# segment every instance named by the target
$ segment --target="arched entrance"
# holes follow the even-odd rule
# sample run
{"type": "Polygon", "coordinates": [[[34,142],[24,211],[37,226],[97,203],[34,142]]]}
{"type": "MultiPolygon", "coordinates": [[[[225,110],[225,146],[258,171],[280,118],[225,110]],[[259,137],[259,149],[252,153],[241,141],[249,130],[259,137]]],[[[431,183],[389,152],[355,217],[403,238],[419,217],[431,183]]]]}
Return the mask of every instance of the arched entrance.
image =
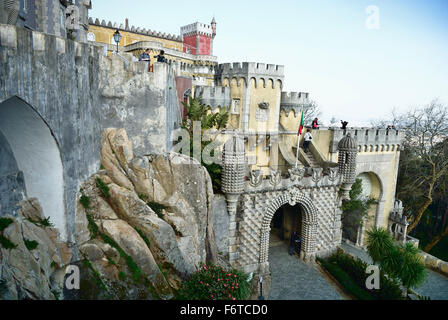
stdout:
{"type": "MultiPolygon", "coordinates": [[[[270,228],[270,246],[272,251],[272,247],[277,245],[282,244],[288,247],[290,246],[290,242],[291,236],[294,233],[301,235],[302,229],[302,221],[303,213],[300,205],[298,204],[292,206],[288,204],[285,204],[276,211],[271,221],[270,228]]],[[[300,251],[300,245],[298,244],[294,251],[300,251]]]]}
{"type": "Polygon", "coordinates": [[[261,230],[260,253],[260,272],[264,274],[269,272],[269,265],[268,261],[269,249],[269,243],[272,219],[277,210],[286,204],[292,207],[298,205],[302,214],[300,228],[302,241],[300,254],[300,258],[306,261],[311,261],[315,259],[317,224],[317,209],[310,198],[297,189],[293,189],[286,192],[281,196],[272,202],[270,206],[267,208],[263,218],[261,230]]]}
{"type": "MultiPolygon", "coordinates": [[[[63,239],[67,238],[64,201],[64,186],[63,169],[59,147],[49,127],[39,114],[28,104],[16,96],[0,103],[0,142],[2,150],[8,150],[7,154],[10,172],[1,172],[3,176],[17,173],[17,177],[22,177],[24,183],[21,197],[18,197],[12,185],[5,184],[3,179],[1,188],[9,192],[1,193],[10,195],[8,200],[1,201],[10,204],[5,207],[2,206],[0,215],[7,214],[14,214],[14,204],[19,198],[34,197],[38,199],[46,217],[50,216],[50,220],[59,230],[63,239]]],[[[21,183],[19,178],[16,183],[21,183]]]]}

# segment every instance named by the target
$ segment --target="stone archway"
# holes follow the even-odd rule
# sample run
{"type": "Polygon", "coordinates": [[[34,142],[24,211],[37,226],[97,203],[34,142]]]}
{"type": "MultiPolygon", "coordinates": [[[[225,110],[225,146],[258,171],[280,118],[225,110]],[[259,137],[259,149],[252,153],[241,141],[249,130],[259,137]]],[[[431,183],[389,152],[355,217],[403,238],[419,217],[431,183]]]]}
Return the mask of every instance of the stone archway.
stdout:
{"type": "MultiPolygon", "coordinates": [[[[4,150],[8,150],[9,162],[17,172],[17,176],[23,176],[24,188],[22,197],[34,197],[38,199],[43,210],[43,214],[58,228],[63,239],[67,237],[64,194],[64,181],[62,160],[59,146],[50,128],[37,111],[24,101],[17,97],[13,97],[0,104],[0,142],[4,150]]],[[[8,208],[1,208],[1,214],[14,214],[14,208],[11,200],[8,208]]],[[[11,189],[12,187],[2,182],[1,189],[11,189]]],[[[17,199],[12,199],[15,203],[17,199]]]]}
{"type": "Polygon", "coordinates": [[[286,191],[284,194],[272,201],[266,210],[263,217],[261,229],[260,252],[260,270],[263,275],[269,272],[269,265],[268,261],[269,249],[270,225],[272,219],[276,211],[285,204],[289,204],[292,206],[299,204],[303,210],[302,231],[301,235],[302,239],[302,246],[300,256],[304,261],[313,261],[315,257],[317,228],[317,216],[318,210],[310,198],[297,189],[286,191]]]}

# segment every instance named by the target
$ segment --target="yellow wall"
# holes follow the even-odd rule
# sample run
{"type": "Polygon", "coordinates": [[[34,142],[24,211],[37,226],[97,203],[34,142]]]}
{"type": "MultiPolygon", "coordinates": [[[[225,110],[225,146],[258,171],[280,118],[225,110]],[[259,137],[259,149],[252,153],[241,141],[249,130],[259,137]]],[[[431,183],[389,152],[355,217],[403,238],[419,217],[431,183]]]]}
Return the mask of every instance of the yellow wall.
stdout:
{"type": "MultiPolygon", "coordinates": [[[[133,32],[120,30],[119,31],[122,36],[119,46],[124,46],[129,45],[136,42],[143,41],[152,41],[162,43],[164,47],[174,49],[181,51],[183,50],[183,46],[182,42],[172,40],[164,39],[152,36],[135,33],[133,32]]],[[[117,44],[113,39],[113,35],[117,29],[101,26],[93,25],[89,25],[89,32],[93,32],[95,35],[96,42],[110,44],[117,44]]]]}

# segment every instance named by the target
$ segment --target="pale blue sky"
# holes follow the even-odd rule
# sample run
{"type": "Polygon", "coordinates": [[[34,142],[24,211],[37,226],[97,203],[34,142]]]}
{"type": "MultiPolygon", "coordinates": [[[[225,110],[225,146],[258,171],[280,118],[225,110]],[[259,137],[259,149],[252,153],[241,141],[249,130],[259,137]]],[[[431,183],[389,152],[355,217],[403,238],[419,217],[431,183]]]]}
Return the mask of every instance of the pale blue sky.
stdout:
{"type": "Polygon", "coordinates": [[[284,91],[306,91],[319,104],[323,112],[322,118],[326,123],[332,117],[349,120],[349,125],[368,125],[371,118],[386,117],[394,106],[403,111],[409,107],[427,104],[434,98],[439,98],[443,103],[448,104],[448,0],[430,1],[418,0],[276,0],[177,1],[107,0],[92,0],[91,17],[124,24],[124,18],[128,17],[131,25],[178,35],[181,26],[197,21],[209,24],[214,15],[217,22],[217,34],[214,44],[214,52],[220,63],[250,61],[285,65],[285,76],[284,91]],[[379,8],[379,29],[366,29],[366,7],[373,4],[379,8]]]}

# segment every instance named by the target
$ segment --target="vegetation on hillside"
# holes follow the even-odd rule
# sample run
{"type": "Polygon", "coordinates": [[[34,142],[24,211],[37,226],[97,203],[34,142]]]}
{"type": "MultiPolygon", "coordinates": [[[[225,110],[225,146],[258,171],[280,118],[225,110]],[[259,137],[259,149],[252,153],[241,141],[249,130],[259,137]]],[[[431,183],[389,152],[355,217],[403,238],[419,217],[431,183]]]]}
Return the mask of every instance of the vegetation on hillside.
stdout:
{"type": "Polygon", "coordinates": [[[358,234],[358,228],[362,225],[364,219],[367,218],[368,211],[371,206],[376,203],[375,199],[368,197],[362,197],[363,188],[362,190],[362,180],[357,178],[349,193],[350,200],[344,201],[341,206],[342,212],[343,238],[349,239],[353,242],[356,242],[357,232],[358,234]]]}
{"type": "MultiPolygon", "coordinates": [[[[225,128],[229,119],[228,107],[222,107],[219,112],[211,113],[206,105],[201,103],[199,98],[192,98],[190,95],[188,103],[183,103],[186,111],[186,116],[182,123],[182,128],[188,130],[190,137],[190,156],[193,157],[193,140],[194,122],[200,121],[201,125],[201,147],[200,145],[201,156],[200,162],[207,170],[211,178],[213,186],[213,190],[216,194],[221,192],[221,177],[222,169],[221,165],[214,163],[208,164],[203,161],[202,153],[204,149],[212,141],[203,141],[202,138],[206,130],[214,128],[215,129],[220,130],[225,128]]],[[[210,155],[212,157],[215,155],[213,150],[210,155]]]]}

